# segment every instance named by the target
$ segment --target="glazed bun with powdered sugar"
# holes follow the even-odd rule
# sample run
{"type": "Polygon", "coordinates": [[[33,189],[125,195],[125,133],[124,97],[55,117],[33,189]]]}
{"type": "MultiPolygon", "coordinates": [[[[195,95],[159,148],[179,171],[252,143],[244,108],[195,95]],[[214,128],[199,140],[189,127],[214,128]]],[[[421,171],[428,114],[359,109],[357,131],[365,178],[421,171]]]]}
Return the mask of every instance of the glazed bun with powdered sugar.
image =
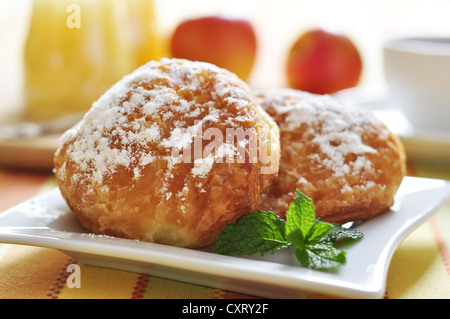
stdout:
{"type": "Polygon", "coordinates": [[[399,139],[380,121],[369,111],[342,103],[327,95],[317,95],[291,89],[276,89],[255,92],[256,99],[275,120],[280,128],[281,154],[278,181],[261,194],[259,208],[266,211],[271,211],[284,218],[289,205],[295,197],[295,190],[298,189],[313,200],[317,217],[321,217],[324,221],[343,223],[350,221],[367,219],[387,211],[393,203],[395,195],[402,181],[406,169],[404,149],[399,139]]]}
{"type": "Polygon", "coordinates": [[[163,59],[159,61],[152,61],[122,79],[93,104],[80,123],[63,134],[54,159],[56,178],[63,197],[85,227],[96,234],[103,234],[189,248],[202,248],[211,245],[226,225],[233,222],[239,217],[257,208],[260,192],[275,182],[277,176],[280,152],[278,127],[271,117],[256,103],[248,86],[234,74],[210,64],[177,59],[163,59]]]}

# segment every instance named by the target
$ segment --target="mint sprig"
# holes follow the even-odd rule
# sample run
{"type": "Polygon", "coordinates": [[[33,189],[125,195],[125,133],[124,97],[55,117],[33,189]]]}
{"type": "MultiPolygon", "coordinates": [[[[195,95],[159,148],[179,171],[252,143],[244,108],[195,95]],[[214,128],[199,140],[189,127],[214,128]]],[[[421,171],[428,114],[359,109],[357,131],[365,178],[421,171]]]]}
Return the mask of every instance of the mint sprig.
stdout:
{"type": "Polygon", "coordinates": [[[345,237],[359,240],[363,235],[360,231],[348,229],[339,224],[324,222],[315,216],[315,210],[312,200],[296,189],[296,197],[290,205],[286,214],[286,220],[282,219],[273,213],[262,211],[252,212],[239,218],[234,224],[227,225],[222,233],[218,237],[212,252],[228,255],[247,255],[271,253],[292,246],[296,247],[295,255],[300,263],[304,266],[311,269],[330,270],[338,267],[346,262],[345,251],[334,247],[338,240],[345,237]]]}
{"type": "Polygon", "coordinates": [[[252,255],[258,253],[262,255],[268,253],[272,253],[283,248],[289,247],[290,243],[286,241],[285,225],[285,221],[281,219],[275,214],[262,211],[258,211],[249,213],[238,219],[235,224],[229,224],[219,236],[214,247],[214,252],[220,254],[245,255],[252,255]]]}

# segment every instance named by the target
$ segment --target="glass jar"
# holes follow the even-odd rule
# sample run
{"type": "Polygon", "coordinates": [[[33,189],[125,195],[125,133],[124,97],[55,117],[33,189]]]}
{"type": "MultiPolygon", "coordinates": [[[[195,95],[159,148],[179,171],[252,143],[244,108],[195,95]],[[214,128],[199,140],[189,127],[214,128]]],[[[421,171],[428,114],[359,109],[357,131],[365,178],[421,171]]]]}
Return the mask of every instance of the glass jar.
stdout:
{"type": "Polygon", "coordinates": [[[146,60],[158,58],[157,39],[154,17],[153,4],[152,0],[80,0],[76,1],[62,0],[34,0],[30,28],[25,47],[24,57],[25,105],[24,117],[34,120],[47,120],[74,113],[84,113],[109,87],[146,60]]]}

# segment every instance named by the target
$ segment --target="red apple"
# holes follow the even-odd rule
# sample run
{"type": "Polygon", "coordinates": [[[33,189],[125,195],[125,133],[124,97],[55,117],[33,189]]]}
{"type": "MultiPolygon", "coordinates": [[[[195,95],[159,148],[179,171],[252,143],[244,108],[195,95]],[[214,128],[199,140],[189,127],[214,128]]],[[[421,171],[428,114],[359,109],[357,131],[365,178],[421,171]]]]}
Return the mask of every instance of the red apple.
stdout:
{"type": "Polygon", "coordinates": [[[292,47],[289,53],[287,63],[287,78],[290,86],[293,88],[319,94],[326,94],[353,87],[357,85],[359,81],[362,69],[362,59],[357,49],[351,40],[345,35],[333,33],[320,29],[315,29],[307,32],[300,36],[292,47]]]}
{"type": "Polygon", "coordinates": [[[257,42],[254,29],[249,21],[244,19],[221,16],[210,16],[197,18],[188,19],[180,23],[175,30],[172,36],[170,44],[171,55],[176,58],[183,58],[191,60],[209,62],[235,73],[243,80],[247,79],[252,68],[255,59],[257,42]]]}

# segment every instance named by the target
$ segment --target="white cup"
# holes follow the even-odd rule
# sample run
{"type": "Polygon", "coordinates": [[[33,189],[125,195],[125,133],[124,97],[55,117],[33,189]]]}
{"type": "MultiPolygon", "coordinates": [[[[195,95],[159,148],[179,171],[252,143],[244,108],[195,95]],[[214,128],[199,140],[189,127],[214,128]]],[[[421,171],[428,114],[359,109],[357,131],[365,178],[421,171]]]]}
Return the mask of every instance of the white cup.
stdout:
{"type": "Polygon", "coordinates": [[[389,88],[389,97],[391,102],[399,107],[417,131],[450,132],[450,38],[428,37],[395,38],[384,43],[384,56],[386,80],[389,88]]]}

